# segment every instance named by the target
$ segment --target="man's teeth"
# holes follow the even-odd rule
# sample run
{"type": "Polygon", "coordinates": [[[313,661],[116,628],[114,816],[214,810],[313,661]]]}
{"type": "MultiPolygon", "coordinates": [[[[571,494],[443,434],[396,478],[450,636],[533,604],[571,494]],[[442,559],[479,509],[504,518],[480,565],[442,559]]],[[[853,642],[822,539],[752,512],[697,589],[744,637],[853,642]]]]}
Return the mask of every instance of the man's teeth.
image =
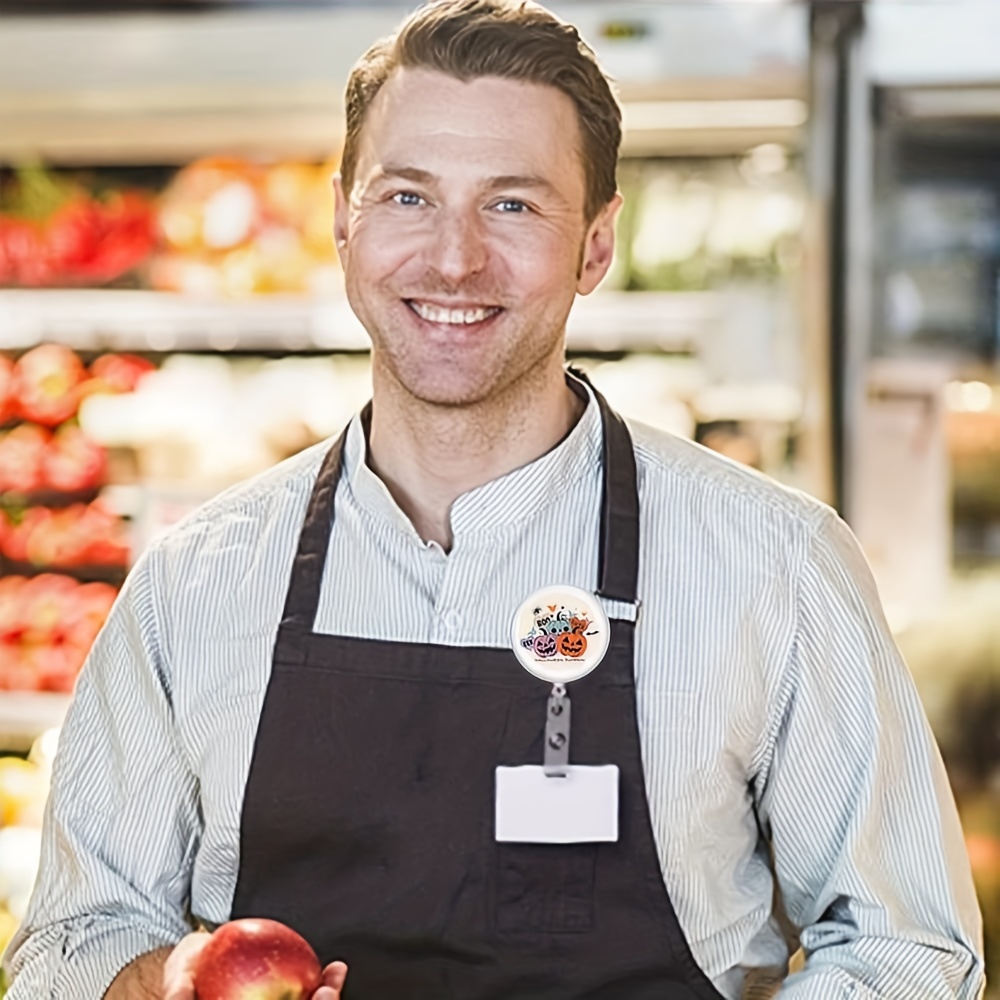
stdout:
{"type": "Polygon", "coordinates": [[[412,300],[410,305],[419,316],[426,321],[436,323],[460,324],[465,325],[481,322],[491,317],[500,311],[498,307],[481,308],[466,310],[451,310],[423,304],[412,300]]]}

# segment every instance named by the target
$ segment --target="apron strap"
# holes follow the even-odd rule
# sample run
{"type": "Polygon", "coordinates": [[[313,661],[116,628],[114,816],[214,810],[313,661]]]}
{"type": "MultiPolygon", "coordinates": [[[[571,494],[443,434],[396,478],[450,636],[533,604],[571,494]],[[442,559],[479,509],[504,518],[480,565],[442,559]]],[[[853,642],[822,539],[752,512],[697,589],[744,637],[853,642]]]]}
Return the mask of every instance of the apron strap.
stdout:
{"type": "Polygon", "coordinates": [[[639,504],[635,455],[630,433],[624,421],[610,406],[583,371],[571,366],[567,371],[568,377],[587,383],[595,398],[601,415],[602,427],[602,501],[600,523],[598,567],[598,597],[636,607],[639,555],[639,504]]]}
{"type": "Polygon", "coordinates": [[[635,605],[637,600],[639,549],[639,506],[636,462],[631,436],[623,420],[607,403],[602,395],[595,390],[596,399],[601,409],[603,428],[603,480],[599,554],[599,597],[635,605]]]}
{"type": "MultiPolygon", "coordinates": [[[[323,576],[333,524],[335,496],[341,473],[344,447],[349,426],[340,435],[325,456],[316,480],[310,499],[292,567],[291,578],[282,615],[282,626],[290,625],[300,630],[312,633],[318,608],[323,576]]],[[[362,419],[367,424],[370,420],[371,403],[369,402],[362,413],[362,419]]]]}

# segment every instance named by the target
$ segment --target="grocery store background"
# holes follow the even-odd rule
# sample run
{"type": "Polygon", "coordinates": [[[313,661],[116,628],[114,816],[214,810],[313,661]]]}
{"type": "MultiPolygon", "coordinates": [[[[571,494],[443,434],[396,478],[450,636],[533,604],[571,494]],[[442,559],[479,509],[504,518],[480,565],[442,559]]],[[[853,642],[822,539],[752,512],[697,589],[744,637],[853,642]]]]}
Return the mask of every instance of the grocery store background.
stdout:
{"type": "MultiPolygon", "coordinates": [[[[860,537],[946,758],[962,814],[986,918],[993,979],[1000,983],[1000,135],[1000,6],[996,0],[689,0],[682,2],[551,0],[551,8],[580,26],[617,82],[626,116],[618,260],[604,287],[573,309],[568,350],[623,413],[689,437],[836,505],[860,537]]],[[[331,192],[342,132],[341,92],[352,61],[413,5],[403,2],[0,2],[0,749],[0,939],[17,924],[33,880],[47,771],[74,679],[130,563],[151,537],[212,494],[337,431],[369,393],[367,338],[347,306],[331,237],[331,192]]]]}

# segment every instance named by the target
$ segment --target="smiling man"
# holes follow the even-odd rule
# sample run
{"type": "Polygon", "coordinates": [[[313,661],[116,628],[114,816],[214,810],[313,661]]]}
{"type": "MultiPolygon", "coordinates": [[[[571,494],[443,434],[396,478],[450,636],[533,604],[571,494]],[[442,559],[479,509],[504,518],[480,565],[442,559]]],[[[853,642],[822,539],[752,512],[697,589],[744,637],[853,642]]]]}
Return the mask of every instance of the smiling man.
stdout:
{"type": "Polygon", "coordinates": [[[271,917],[300,930],[327,965],[313,1000],[737,1000],[786,975],[789,949],[775,912],[801,937],[806,963],[780,987],[783,1000],[974,1000],[982,988],[981,927],[954,805],[918,700],[884,622],[869,573],[848,530],[828,508],[683,441],[619,419],[592,388],[564,368],[565,322],[576,295],[594,291],[612,261],[620,114],[605,77],[574,29],[533,4],[496,0],[446,0],[423,8],[362,58],[348,82],[346,141],[335,226],[351,304],[371,335],[374,399],[342,435],[219,497],[153,544],[137,563],[81,677],[56,760],[39,881],[24,925],[8,955],[12,1000],[193,1000],[193,969],[212,927],[235,917],[271,917]]]}

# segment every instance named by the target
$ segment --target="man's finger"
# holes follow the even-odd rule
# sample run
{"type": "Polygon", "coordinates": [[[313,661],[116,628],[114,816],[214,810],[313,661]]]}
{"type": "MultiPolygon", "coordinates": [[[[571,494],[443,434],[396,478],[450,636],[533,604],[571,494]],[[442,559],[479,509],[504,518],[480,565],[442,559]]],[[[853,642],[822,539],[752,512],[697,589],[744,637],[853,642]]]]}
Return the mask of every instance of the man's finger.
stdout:
{"type": "Polygon", "coordinates": [[[316,1000],[338,1000],[339,996],[339,992],[343,987],[347,973],[347,967],[345,963],[337,961],[328,965],[323,972],[323,980],[324,988],[332,989],[336,992],[336,996],[332,997],[321,996],[320,994],[316,994],[316,1000]]]}

